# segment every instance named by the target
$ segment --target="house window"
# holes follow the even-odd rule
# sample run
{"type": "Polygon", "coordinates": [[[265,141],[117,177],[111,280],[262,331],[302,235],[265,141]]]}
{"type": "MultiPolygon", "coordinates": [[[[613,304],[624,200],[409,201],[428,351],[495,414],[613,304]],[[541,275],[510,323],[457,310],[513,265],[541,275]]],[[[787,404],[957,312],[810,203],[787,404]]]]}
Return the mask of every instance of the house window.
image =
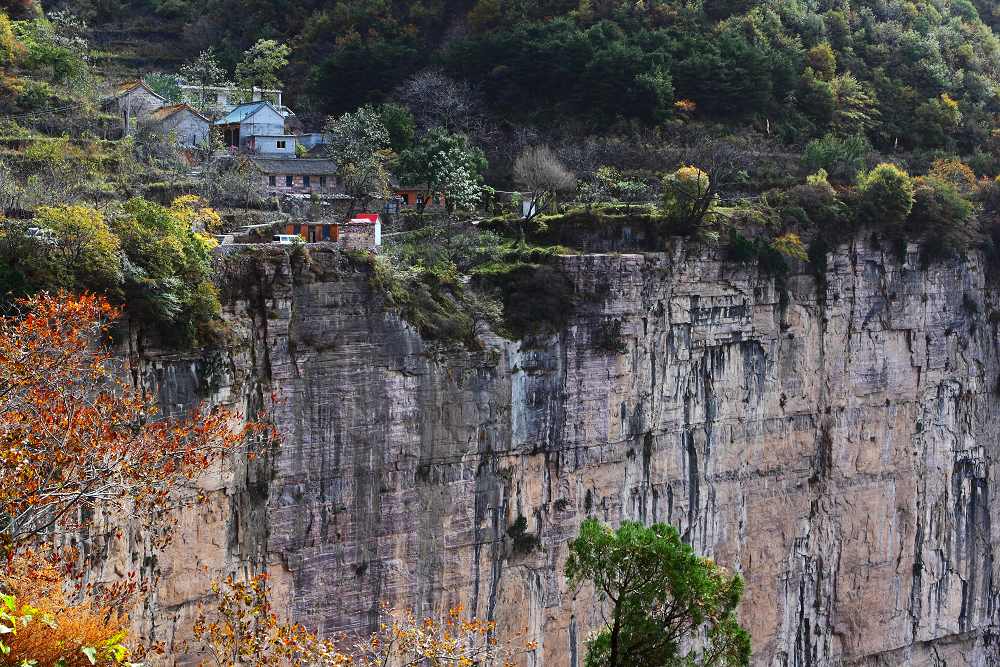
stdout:
{"type": "Polygon", "coordinates": [[[418,195],[416,198],[416,205],[419,206],[423,205],[424,201],[424,197],[422,195],[418,195]]]}
{"type": "Polygon", "coordinates": [[[319,183],[321,187],[326,187],[327,181],[327,177],[322,175],[319,178],[319,183]]]}
{"type": "Polygon", "coordinates": [[[292,187],[293,185],[293,176],[291,175],[286,175],[285,179],[285,183],[286,187],[292,187]]]}
{"type": "Polygon", "coordinates": [[[276,176],[272,175],[268,177],[268,181],[269,185],[273,187],[276,186],[276,176]]]}
{"type": "Polygon", "coordinates": [[[301,225],[296,224],[294,225],[293,226],[293,234],[296,235],[300,235],[301,231],[301,225]]]}
{"type": "Polygon", "coordinates": [[[323,240],[327,241],[330,240],[330,226],[328,225],[323,225],[323,231],[322,236],[323,240]]]}
{"type": "Polygon", "coordinates": [[[285,149],[286,147],[286,141],[284,140],[277,140],[276,143],[276,148],[280,150],[281,149],[285,149]]]}
{"type": "Polygon", "coordinates": [[[312,178],[308,175],[304,175],[303,178],[303,187],[310,187],[310,178],[312,178]]]}

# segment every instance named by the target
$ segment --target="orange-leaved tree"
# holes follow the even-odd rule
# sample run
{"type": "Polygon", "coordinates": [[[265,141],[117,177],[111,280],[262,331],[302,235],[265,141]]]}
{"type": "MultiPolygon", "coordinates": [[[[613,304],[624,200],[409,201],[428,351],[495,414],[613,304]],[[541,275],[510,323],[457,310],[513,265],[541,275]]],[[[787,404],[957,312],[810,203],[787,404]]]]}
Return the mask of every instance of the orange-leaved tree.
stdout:
{"type": "Polygon", "coordinates": [[[184,418],[160,418],[149,395],[129,385],[103,342],[111,321],[120,313],[99,295],[42,294],[18,302],[18,313],[0,318],[0,551],[15,552],[55,533],[87,531],[95,518],[145,520],[163,517],[171,491],[238,447],[261,426],[235,427],[238,417],[224,409],[196,410],[184,418]]]}
{"type": "Polygon", "coordinates": [[[67,595],[62,572],[36,553],[15,557],[0,575],[0,587],[5,591],[0,598],[0,665],[60,665],[64,667],[88,667],[92,665],[111,665],[124,662],[130,655],[125,643],[127,638],[127,616],[104,599],[93,597],[73,600],[67,595]]]}
{"type": "Polygon", "coordinates": [[[429,617],[418,619],[414,614],[385,609],[377,632],[351,639],[346,636],[323,640],[300,624],[282,622],[272,607],[267,586],[267,575],[261,574],[242,582],[229,577],[223,584],[212,586],[218,601],[211,613],[200,612],[194,626],[194,638],[202,643],[202,650],[218,667],[300,665],[339,667],[386,667],[400,665],[419,667],[513,667],[517,657],[535,650],[536,643],[521,640],[524,634],[502,641],[497,639],[495,622],[465,617],[461,605],[453,607],[441,620],[429,617]]]}
{"type": "Polygon", "coordinates": [[[241,426],[242,417],[224,409],[196,410],[182,418],[160,417],[150,395],[130,385],[105,342],[110,324],[121,312],[98,295],[42,294],[17,302],[14,313],[0,318],[0,665],[111,665],[129,659],[125,636],[127,603],[138,588],[134,575],[103,587],[83,586],[73,552],[54,547],[70,535],[84,544],[100,535],[117,536],[128,521],[155,528],[153,545],[161,548],[170,535],[168,523],[174,491],[232,452],[265,442],[274,432],[256,421],[241,426]]]}

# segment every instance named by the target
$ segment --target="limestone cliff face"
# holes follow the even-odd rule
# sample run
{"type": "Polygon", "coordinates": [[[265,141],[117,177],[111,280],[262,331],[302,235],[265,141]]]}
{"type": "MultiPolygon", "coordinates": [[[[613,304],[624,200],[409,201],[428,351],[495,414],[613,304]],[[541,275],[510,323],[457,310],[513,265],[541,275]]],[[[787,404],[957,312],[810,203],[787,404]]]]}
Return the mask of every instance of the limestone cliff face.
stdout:
{"type": "Polygon", "coordinates": [[[483,351],[444,350],[427,343],[370,289],[365,273],[336,252],[314,252],[308,260],[246,260],[226,287],[226,311],[238,343],[209,362],[153,358],[144,362],[142,374],[168,407],[184,405],[206,391],[219,401],[271,409],[286,442],[274,455],[205,482],[209,502],[181,518],[178,540],[146,570],[159,578],[142,620],[147,633],[164,640],[180,636],[211,578],[239,569],[270,569],[281,606],[295,618],[324,632],[367,629],[383,602],[427,612],[461,600],[478,615],[498,619],[502,632],[527,626],[541,644],[529,663],[540,667],[582,666],[584,640],[600,619],[588,591],[569,591],[561,573],[569,542],[584,518],[673,522],[697,549],[743,574],[748,583],[740,618],[752,631],[756,665],[996,664],[1000,583],[996,571],[1000,407],[996,304],[977,258],[921,269],[914,253],[904,262],[860,240],[830,254],[823,284],[808,275],[792,276],[781,289],[755,271],[679,245],[670,254],[573,256],[560,261],[581,298],[570,325],[558,335],[518,343],[487,336],[483,351]],[[507,529],[523,515],[528,531],[516,541],[507,529]]]}

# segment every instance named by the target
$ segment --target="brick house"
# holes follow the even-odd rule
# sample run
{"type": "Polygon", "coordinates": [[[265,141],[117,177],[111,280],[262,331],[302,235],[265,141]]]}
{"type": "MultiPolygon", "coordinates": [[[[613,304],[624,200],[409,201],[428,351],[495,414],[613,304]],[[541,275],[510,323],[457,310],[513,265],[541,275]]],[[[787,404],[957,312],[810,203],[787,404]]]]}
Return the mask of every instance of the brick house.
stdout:
{"type": "Polygon", "coordinates": [[[337,175],[337,166],[333,160],[317,158],[274,158],[256,157],[251,160],[253,164],[262,174],[263,184],[268,191],[273,193],[318,194],[344,194],[337,175]]]}
{"type": "MultiPolygon", "coordinates": [[[[398,185],[393,188],[395,199],[401,209],[416,208],[422,204],[427,196],[427,192],[425,188],[416,186],[398,185]]],[[[429,200],[426,205],[426,209],[439,209],[445,207],[445,199],[443,195],[435,194],[430,196],[429,200]]]]}
{"type": "Polygon", "coordinates": [[[338,223],[321,221],[317,222],[303,221],[304,222],[286,224],[283,234],[290,235],[300,235],[307,243],[328,242],[337,242],[340,238],[340,227],[338,223]]]}

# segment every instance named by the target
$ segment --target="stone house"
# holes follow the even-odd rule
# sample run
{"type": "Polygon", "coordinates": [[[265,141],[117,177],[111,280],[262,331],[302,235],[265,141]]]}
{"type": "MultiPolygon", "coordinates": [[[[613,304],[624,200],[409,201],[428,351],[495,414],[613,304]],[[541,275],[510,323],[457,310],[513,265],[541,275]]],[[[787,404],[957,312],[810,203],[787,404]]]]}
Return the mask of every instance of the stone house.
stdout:
{"type": "Polygon", "coordinates": [[[340,231],[344,248],[348,250],[360,250],[377,248],[382,242],[382,231],[381,218],[378,213],[358,213],[350,221],[342,224],[340,231]]]}
{"type": "Polygon", "coordinates": [[[106,110],[118,113],[122,120],[122,127],[125,134],[131,134],[136,129],[138,122],[146,118],[150,113],[166,104],[167,100],[154,91],[142,80],[127,82],[120,85],[112,96],[104,100],[102,107],[106,110]]]}
{"type": "Polygon", "coordinates": [[[337,176],[337,165],[333,160],[317,158],[294,158],[258,157],[251,159],[252,163],[261,173],[265,189],[271,193],[320,194],[343,194],[344,192],[337,176]]]}
{"type": "Polygon", "coordinates": [[[425,209],[439,209],[445,207],[445,199],[443,195],[437,194],[433,194],[428,197],[426,189],[422,187],[406,185],[396,185],[393,189],[395,196],[394,203],[396,208],[403,209],[416,208],[423,204],[425,199],[428,199],[425,209]]]}
{"type": "Polygon", "coordinates": [[[165,136],[172,136],[177,145],[192,148],[208,144],[211,123],[209,119],[187,104],[176,104],[156,109],[146,117],[145,122],[165,136]]]}

